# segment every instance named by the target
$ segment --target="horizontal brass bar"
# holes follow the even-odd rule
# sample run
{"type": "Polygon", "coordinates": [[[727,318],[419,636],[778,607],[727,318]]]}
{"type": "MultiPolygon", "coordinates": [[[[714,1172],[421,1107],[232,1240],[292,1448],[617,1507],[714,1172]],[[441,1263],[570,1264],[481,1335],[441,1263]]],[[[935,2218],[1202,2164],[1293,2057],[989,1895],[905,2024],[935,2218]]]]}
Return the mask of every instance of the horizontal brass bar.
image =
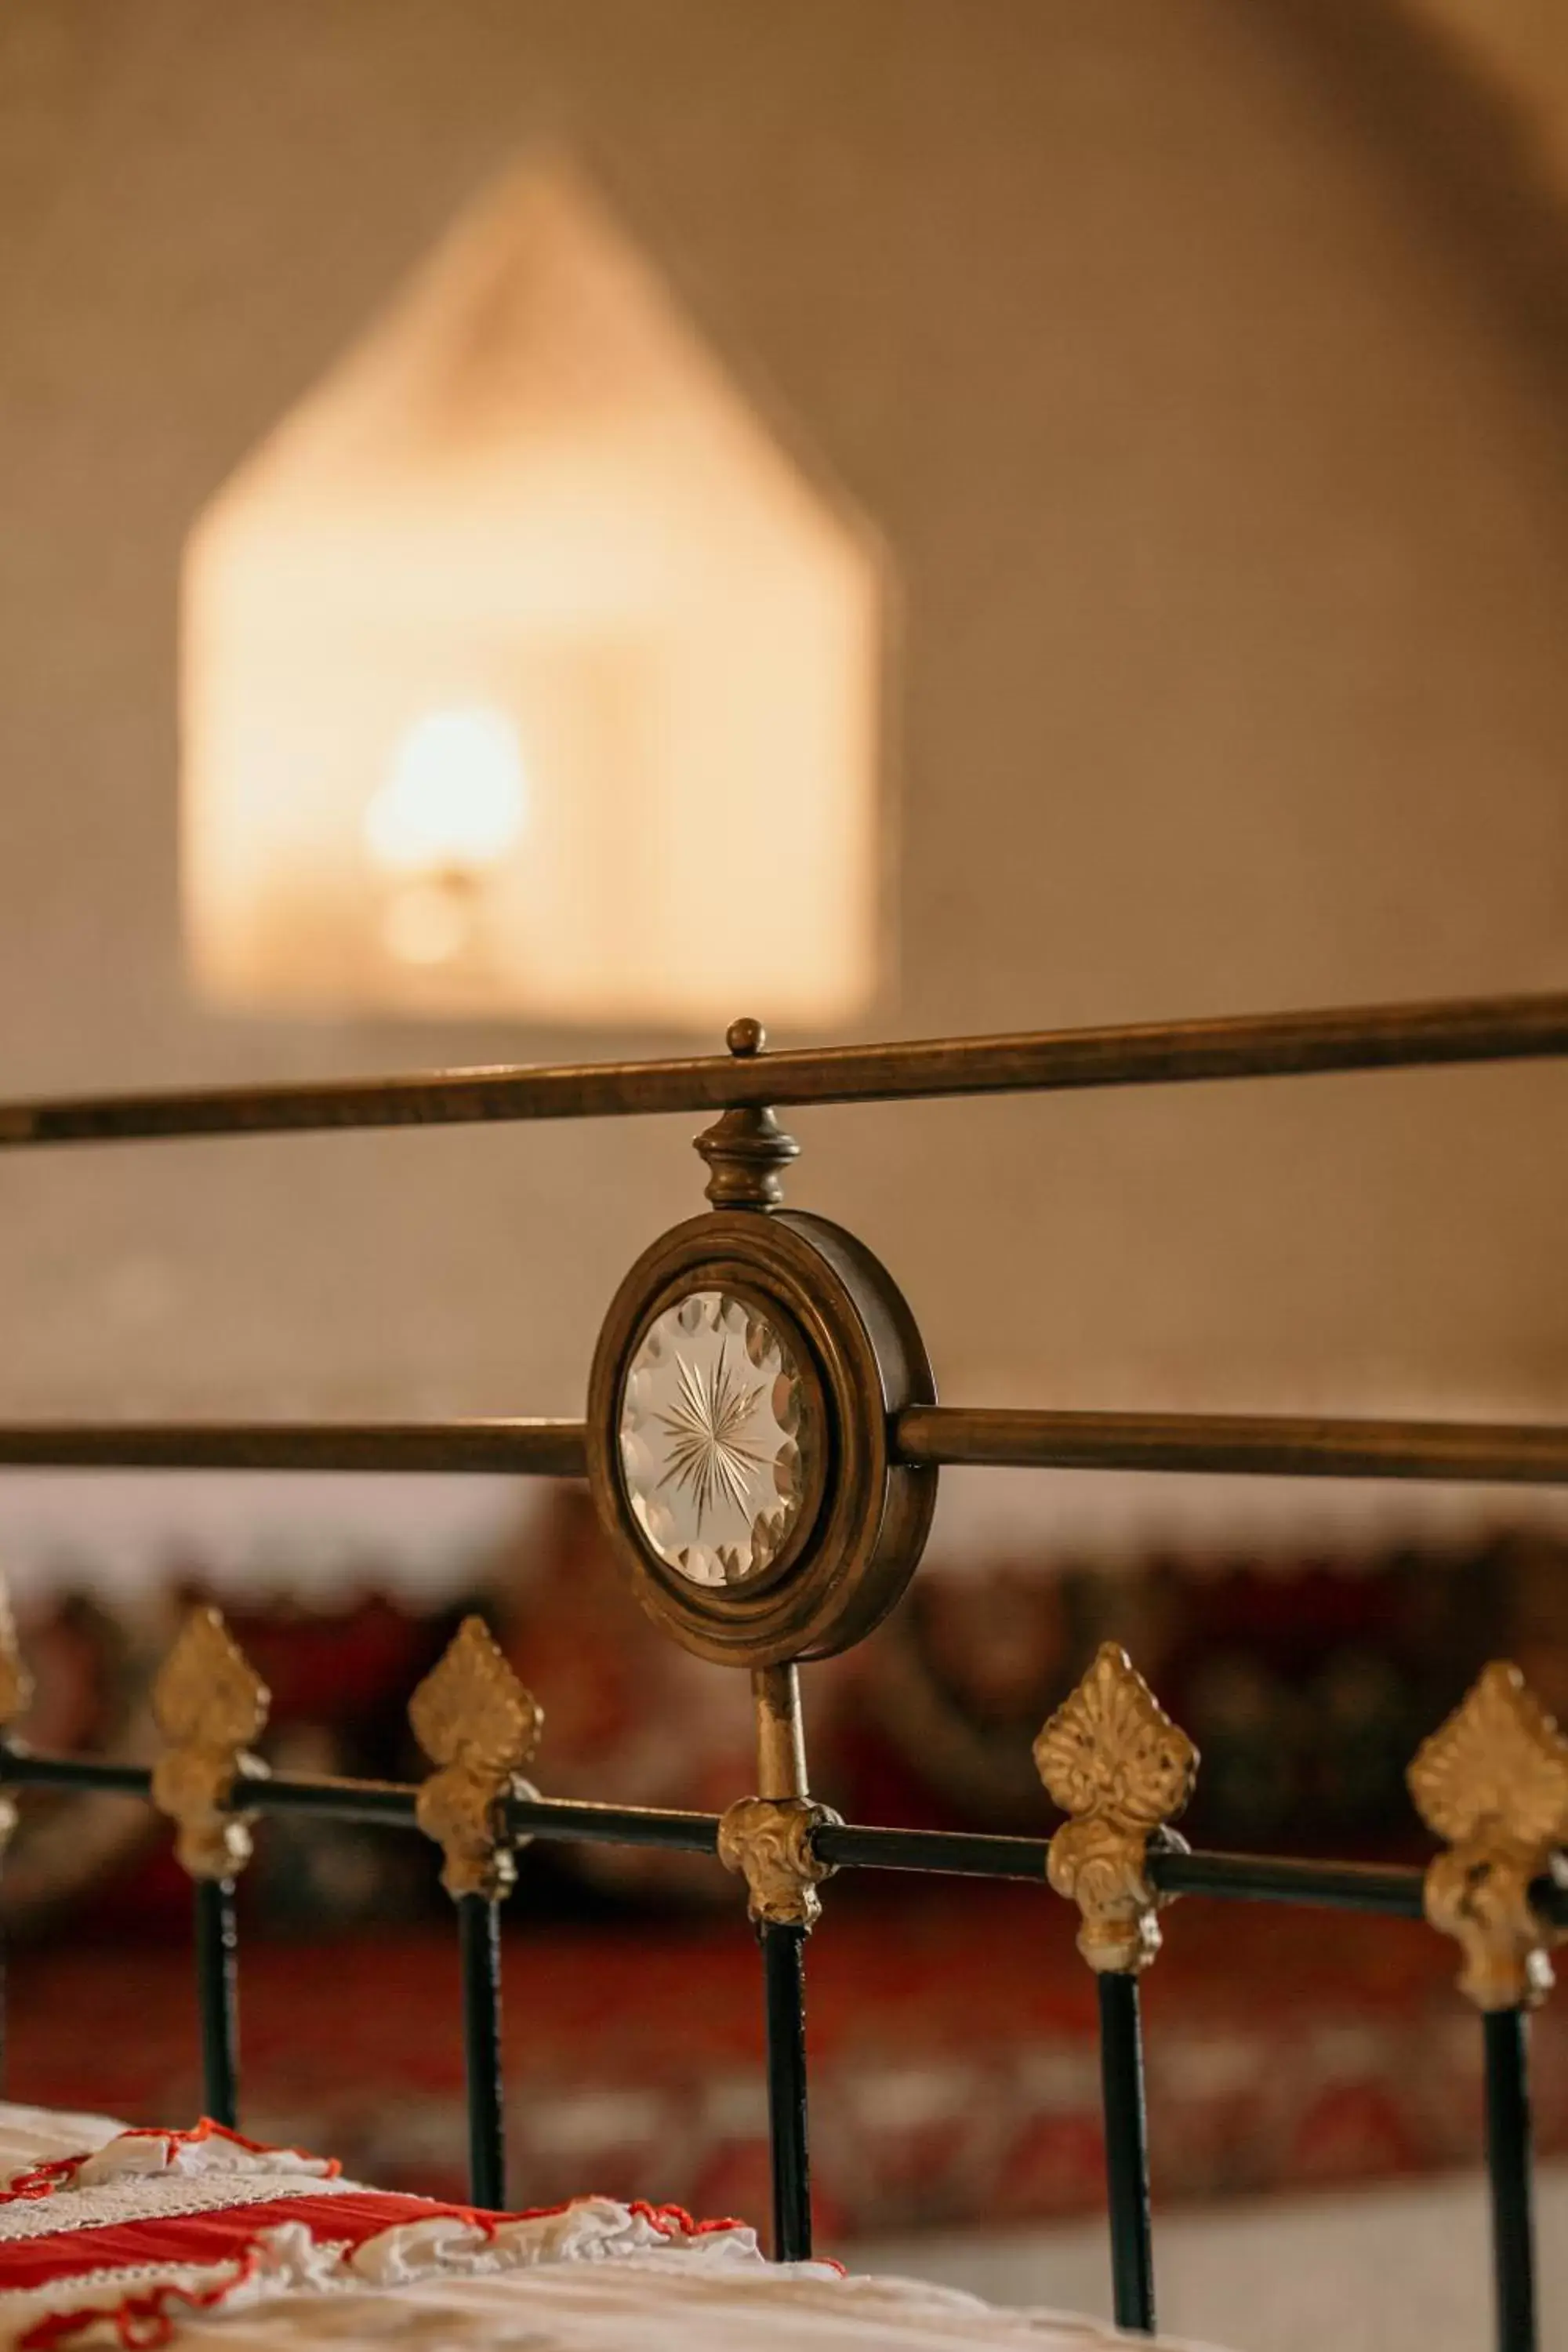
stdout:
{"type": "Polygon", "coordinates": [[[921,1406],[903,1410],[893,1423],[897,1453],[908,1464],[1519,1484],[1568,1485],[1568,1426],[1225,1415],[1069,1412],[921,1406]]]}
{"type": "Polygon", "coordinates": [[[953,1832],[832,1823],[816,1829],[811,1843],[818,1860],[836,1868],[865,1867],[921,1874],[933,1874],[999,1878],[1044,1885],[1049,1840],[970,1832],[953,1832]]]}
{"type": "Polygon", "coordinates": [[[244,1803],[257,1811],[302,1813],[372,1826],[416,1827],[418,1790],[410,1784],[341,1778],[269,1775],[245,1784],[244,1803]]]}
{"type": "MultiPolygon", "coordinates": [[[[414,1785],[331,1777],[268,1776],[244,1781],[243,1803],[249,1811],[309,1812],[340,1821],[415,1827],[417,1790],[414,1785]]],[[[0,1741],[0,1780],[6,1786],[26,1785],[117,1793],[151,1799],[152,1769],[93,1757],[80,1758],[36,1753],[23,1741],[0,1741]]]]}
{"type": "Polygon", "coordinates": [[[512,1836],[522,1838],[536,1836],[566,1842],[624,1844],[716,1854],[720,1817],[711,1814],[563,1799],[510,1797],[505,1801],[505,1818],[512,1836]]]}
{"type": "Polygon", "coordinates": [[[569,1421],[498,1419],[419,1424],[284,1423],[0,1423],[0,1466],[330,1472],[455,1473],[581,1478],[586,1470],[584,1424],[569,1421]]]}
{"type": "MultiPolygon", "coordinates": [[[[1416,1868],[1197,1851],[1149,1853],[1148,1873],[1163,1892],[1220,1899],[1259,1900],[1420,1917],[1424,1874],[1416,1868]]],[[[820,1859],[834,1865],[1045,1882],[1048,1839],[835,1823],[819,1828],[812,1841],[820,1859]]],[[[506,1804],[507,1823],[513,1836],[706,1852],[715,1851],[720,1816],[564,1799],[513,1797],[506,1804]]],[[[247,1810],[302,1813],[369,1824],[415,1828],[418,1790],[411,1784],[325,1777],[276,1776],[245,1783],[241,1801],[247,1810]]],[[[34,1785],[150,1797],[150,1769],[101,1759],[35,1755],[23,1743],[0,1741],[0,1785],[34,1785]]],[[[1542,1917],[1568,1929],[1568,1883],[1558,1865],[1531,1883],[1531,1901],[1542,1917]]]]}
{"type": "Polygon", "coordinates": [[[1206,1852],[1149,1852],[1146,1871],[1154,1886],[1165,1894],[1275,1902],[1375,1912],[1420,1919],[1424,1913],[1424,1873],[1418,1869],[1206,1852]]]}
{"type": "Polygon", "coordinates": [[[748,1104],[804,1105],[1039,1091],[1568,1056],[1568,995],[1400,1005],[829,1048],[559,1066],[498,1066],[387,1078],[26,1101],[0,1106],[0,1149],[203,1136],[713,1111],[748,1104]]]}
{"type": "MultiPolygon", "coordinates": [[[[1219,1415],[1091,1412],[925,1406],[905,1409],[893,1423],[895,1452],[907,1464],[1498,1483],[1568,1484],[1568,1428],[1557,1426],[1219,1415]]],[[[561,1420],[498,1419],[423,1423],[0,1423],[0,1467],[49,1467],[473,1474],[579,1477],[585,1474],[585,1432],[581,1423],[561,1420]]]]}
{"type": "Polygon", "coordinates": [[[152,1768],[100,1758],[74,1758],[35,1754],[21,1742],[0,1741],[0,1782],[6,1786],[34,1785],[151,1799],[152,1768]]]}

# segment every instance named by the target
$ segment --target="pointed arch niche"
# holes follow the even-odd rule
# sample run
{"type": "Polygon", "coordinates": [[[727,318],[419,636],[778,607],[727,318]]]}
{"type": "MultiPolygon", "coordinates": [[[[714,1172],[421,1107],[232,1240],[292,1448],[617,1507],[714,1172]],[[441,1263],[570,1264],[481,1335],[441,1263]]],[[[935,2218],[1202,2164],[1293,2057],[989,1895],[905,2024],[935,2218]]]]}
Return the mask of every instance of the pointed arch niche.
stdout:
{"type": "Polygon", "coordinates": [[[242,467],[199,520],[187,547],[183,635],[183,897],[189,958],[204,992],[233,1004],[710,1029],[745,1007],[782,1021],[833,1025],[863,1010],[876,980],[878,562],[847,514],[790,457],[601,199],[571,169],[524,169],[463,217],[382,319],[242,467]]]}

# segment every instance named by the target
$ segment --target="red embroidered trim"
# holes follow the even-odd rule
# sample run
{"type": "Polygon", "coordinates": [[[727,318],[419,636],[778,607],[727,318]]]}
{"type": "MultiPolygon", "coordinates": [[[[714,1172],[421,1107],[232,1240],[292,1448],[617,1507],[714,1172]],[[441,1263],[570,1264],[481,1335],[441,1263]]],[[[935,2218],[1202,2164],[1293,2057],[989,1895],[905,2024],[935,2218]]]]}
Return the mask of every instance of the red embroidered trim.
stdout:
{"type": "MultiPolygon", "coordinates": [[[[171,2342],[182,2312],[214,2311],[256,2274],[262,2252],[259,2231],[285,2221],[303,2223],[362,2247],[392,2228],[429,2217],[458,2219],[491,2239],[501,2223],[560,2218],[583,2200],[505,2214],[375,2191],[352,2192],[320,2200],[304,2198],[170,2219],[160,2228],[156,2222],[88,2227],[27,2244],[28,2267],[68,2258],[79,2277],[81,2263],[108,2239],[119,2240],[110,2269],[134,2262],[201,2260],[201,2250],[189,2242],[220,2232],[225,2223],[245,2229],[244,2241],[218,2258],[229,2265],[229,2274],[204,2289],[164,2284],[126,2295],[113,2305],[79,2307],[44,2315],[17,2342],[17,2352],[58,2352],[98,2326],[111,2328],[125,2352],[157,2352],[171,2342]],[[156,2242],[174,2234],[174,2244],[156,2242]]],[[[636,2200],[625,2209],[670,2241],[727,2232],[748,2226],[731,2218],[696,2221],[682,2207],[636,2200]]],[[[17,2197],[47,2195],[87,2159],[82,2156],[40,2166],[8,2193],[17,2197]]],[[[172,2146],[220,2136],[258,2153],[275,2153],[207,2120],[191,2133],[139,2132],[134,2136],[162,2138],[172,2146]]],[[[24,2251],[19,2245],[12,2252],[12,2270],[24,2251]]]]}
{"type": "MultiPolygon", "coordinates": [[[[183,2131],[135,2126],[119,2134],[106,2147],[132,2139],[151,2139],[163,2142],[166,2166],[172,2163],[176,2146],[199,2146],[216,2138],[255,2155],[289,2155],[311,2167],[323,2166],[317,2178],[340,2178],[342,2168],[338,2159],[321,2160],[295,2147],[280,2147],[253,2140],[209,2117],[203,2117],[195,2127],[183,2131]]],[[[39,2199],[68,2184],[100,2149],[47,2161],[16,2175],[0,2193],[0,2203],[39,2199]]]]}
{"type": "Polygon", "coordinates": [[[89,2274],[107,2277],[157,2264],[207,2272],[241,2256],[266,2233],[284,2226],[303,2230],[314,2243],[356,2248],[393,2230],[436,2219],[452,2220],[487,2237],[493,2233],[494,2217],[481,2217],[477,2227],[464,2210],[395,2193],[352,2190],[237,2203],[178,2214],[148,2212],[135,2219],[97,2222],[0,2244],[0,2287],[7,2294],[70,2289],[89,2274]]]}
{"type": "Polygon", "coordinates": [[[0,2191],[0,2203],[35,2200],[47,2195],[68,2181],[87,2159],[85,2154],[47,2161],[16,2175],[10,2184],[0,2191]]]}
{"type": "Polygon", "coordinates": [[[237,2258],[232,2276],[205,2290],[165,2284],[126,2297],[111,2307],[81,2309],[46,2315],[18,2339],[18,2352],[53,2352],[99,2325],[112,2326],[120,2344],[129,2352],[153,2352],[172,2341],[180,2311],[209,2311],[216,2308],[254,2275],[259,2260],[260,2247],[253,2246],[237,2258]]]}
{"type": "MultiPolygon", "coordinates": [[[[625,2210],[647,2221],[666,2238],[696,2237],[749,2228],[750,2224],[734,2218],[697,2220],[677,2204],[654,2204],[639,2200],[626,2204],[625,2210]]],[[[544,2207],[490,2213],[479,2209],[451,2206],[432,2207],[433,2211],[461,2213],[479,2226],[557,2218],[568,2212],[573,2205],[596,2201],[620,2203],[620,2200],[598,2199],[595,2192],[584,2192],[571,2200],[544,2207]]]]}
{"type": "Polygon", "coordinates": [[[698,2237],[745,2228],[749,2225],[734,2218],[710,2219],[697,2221],[684,2209],[673,2204],[652,2205],[642,2200],[633,2200],[626,2210],[647,2220],[666,2237],[684,2236],[698,2237]]]}

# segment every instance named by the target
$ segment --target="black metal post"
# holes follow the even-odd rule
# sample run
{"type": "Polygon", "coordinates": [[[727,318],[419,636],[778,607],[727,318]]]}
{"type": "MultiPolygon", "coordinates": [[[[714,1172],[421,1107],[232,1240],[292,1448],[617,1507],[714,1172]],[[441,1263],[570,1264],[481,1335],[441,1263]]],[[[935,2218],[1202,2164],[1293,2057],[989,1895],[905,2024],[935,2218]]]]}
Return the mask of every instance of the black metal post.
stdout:
{"type": "Polygon", "coordinates": [[[479,1894],[458,1897],[469,2153],[470,2195],[475,2207],[500,2211],[505,2207],[505,2154],[500,2029],[500,1906],[479,1894]]]}
{"type": "Polygon", "coordinates": [[[760,1931],[764,1979],[767,2073],[773,2192],[773,2259],[790,2263],[811,2259],[812,2226],[809,2176],[804,1966],[805,1928],[791,1925],[764,1925],[760,1931]]]}
{"type": "Polygon", "coordinates": [[[1492,2218],[1498,2352],[1535,2352],[1536,2336],[1531,2124],[1528,2082],[1528,2019],[1523,2010],[1513,2008],[1484,2015],[1487,2146],[1492,2218]]]}
{"type": "Polygon", "coordinates": [[[215,2121],[232,2128],[237,2126],[238,2092],[237,1961],[234,1881],[196,1880],[195,1886],[195,1944],[202,2045],[205,2112],[215,2121]]]}
{"type": "Polygon", "coordinates": [[[1137,1977],[1130,1973],[1104,1973],[1097,1977],[1114,2318],[1119,2328],[1153,2333],[1155,2315],[1142,2058],[1137,1977]]]}

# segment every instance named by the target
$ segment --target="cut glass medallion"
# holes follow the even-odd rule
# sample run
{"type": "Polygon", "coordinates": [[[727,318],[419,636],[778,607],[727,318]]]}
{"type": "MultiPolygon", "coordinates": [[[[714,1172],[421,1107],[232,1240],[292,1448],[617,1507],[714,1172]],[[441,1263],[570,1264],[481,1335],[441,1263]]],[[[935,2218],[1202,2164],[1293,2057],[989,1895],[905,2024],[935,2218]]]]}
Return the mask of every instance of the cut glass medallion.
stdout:
{"type": "Polygon", "coordinates": [[[732,1295],[708,1289],[689,1294],[661,1313],[646,1331],[628,1367],[622,1393],[618,1444],[627,1498],[640,1530],[656,1555],[697,1584],[742,1584],[771,1566],[798,1522],[806,1491],[799,1441],[803,1402],[802,1374],[793,1348],[765,1315],[732,1295]]]}

